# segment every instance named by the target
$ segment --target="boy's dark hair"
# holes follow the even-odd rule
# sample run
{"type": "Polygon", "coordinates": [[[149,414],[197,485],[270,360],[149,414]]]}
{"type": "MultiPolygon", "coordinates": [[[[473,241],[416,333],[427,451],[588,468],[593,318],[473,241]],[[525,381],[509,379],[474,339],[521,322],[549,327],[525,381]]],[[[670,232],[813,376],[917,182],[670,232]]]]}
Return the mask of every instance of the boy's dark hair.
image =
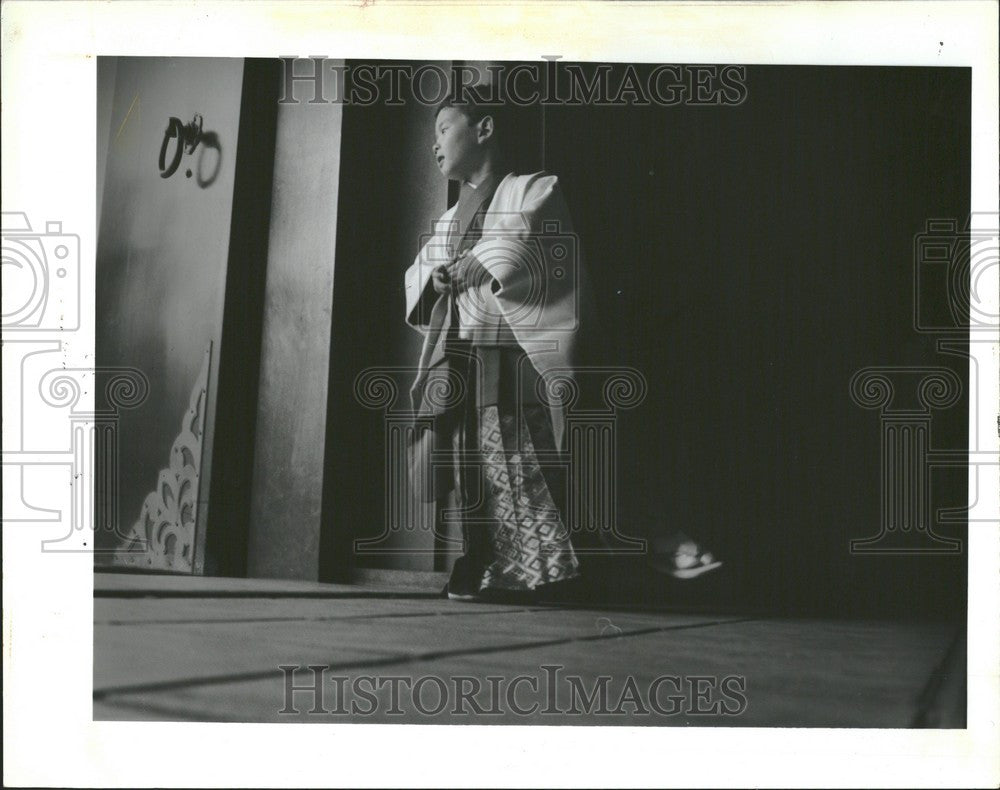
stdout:
{"type": "Polygon", "coordinates": [[[502,144],[511,138],[515,120],[514,114],[506,103],[488,95],[488,86],[463,86],[462,91],[454,90],[435,108],[435,119],[445,108],[452,108],[462,113],[472,125],[477,123],[487,116],[492,116],[494,123],[494,136],[498,143],[502,144]]]}
{"type": "Polygon", "coordinates": [[[494,139],[507,166],[519,173],[529,173],[542,169],[538,136],[541,123],[540,106],[524,107],[516,102],[507,101],[489,86],[463,86],[461,91],[453,89],[449,95],[436,106],[434,118],[445,108],[452,108],[462,113],[473,125],[489,114],[494,120],[494,139]]]}

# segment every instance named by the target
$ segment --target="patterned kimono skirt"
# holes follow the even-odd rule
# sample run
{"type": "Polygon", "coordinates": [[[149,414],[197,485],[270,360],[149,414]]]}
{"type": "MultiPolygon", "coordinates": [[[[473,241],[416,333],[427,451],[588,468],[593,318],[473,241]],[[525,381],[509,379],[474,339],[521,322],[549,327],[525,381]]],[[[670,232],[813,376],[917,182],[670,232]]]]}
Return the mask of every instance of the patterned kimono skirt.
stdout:
{"type": "Polygon", "coordinates": [[[549,411],[537,373],[520,347],[494,347],[472,346],[463,420],[453,435],[455,490],[454,501],[460,511],[467,554],[483,569],[480,589],[530,590],[545,584],[578,577],[579,566],[561,510],[565,508],[565,470],[559,466],[549,411]]]}

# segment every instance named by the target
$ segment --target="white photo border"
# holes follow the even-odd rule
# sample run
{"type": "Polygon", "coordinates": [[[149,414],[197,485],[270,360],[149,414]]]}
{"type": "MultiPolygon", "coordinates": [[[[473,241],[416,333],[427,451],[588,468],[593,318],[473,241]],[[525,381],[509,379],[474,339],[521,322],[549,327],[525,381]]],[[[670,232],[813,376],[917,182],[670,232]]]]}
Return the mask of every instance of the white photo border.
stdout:
{"type": "MultiPolygon", "coordinates": [[[[4,777],[5,785],[132,786],[524,786],[996,786],[1000,769],[1000,686],[1000,535],[997,490],[981,491],[972,519],[993,519],[969,529],[968,729],[944,731],[891,730],[545,727],[476,727],[92,722],[93,557],[85,553],[42,554],[37,529],[3,529],[4,777]]],[[[972,210],[997,211],[998,48],[996,2],[715,3],[412,3],[372,0],[360,3],[286,2],[5,2],[2,7],[2,210],[23,212],[39,221],[57,219],[81,238],[82,327],[62,344],[66,367],[93,366],[94,327],[96,59],[99,54],[222,57],[314,55],[349,58],[540,60],[557,54],[564,61],[845,65],[967,66],[972,68],[972,210]]],[[[998,345],[982,343],[980,403],[998,404],[998,345]]],[[[987,424],[969,425],[985,450],[997,452],[996,410],[981,409],[987,424]]],[[[998,314],[996,266],[985,284],[983,312],[998,314]]]]}

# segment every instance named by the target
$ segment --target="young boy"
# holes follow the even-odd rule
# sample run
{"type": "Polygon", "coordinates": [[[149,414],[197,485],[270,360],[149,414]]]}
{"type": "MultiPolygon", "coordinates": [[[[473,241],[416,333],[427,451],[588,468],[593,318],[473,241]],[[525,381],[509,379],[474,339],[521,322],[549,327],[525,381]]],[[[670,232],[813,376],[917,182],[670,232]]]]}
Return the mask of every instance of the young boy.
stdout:
{"type": "MultiPolygon", "coordinates": [[[[417,434],[411,450],[411,479],[422,498],[441,500],[451,491],[462,518],[465,553],[455,564],[446,590],[450,599],[477,600],[498,591],[532,593],[542,586],[579,577],[579,561],[565,522],[565,486],[574,474],[567,470],[564,395],[577,397],[577,344],[589,301],[579,247],[557,177],[542,172],[519,176],[510,170],[504,147],[505,122],[502,108],[472,102],[441,104],[436,114],[433,153],[444,177],[460,182],[459,202],[445,213],[405,276],[408,323],[425,332],[417,378],[411,391],[414,409],[434,427],[417,434]],[[451,458],[446,469],[431,456],[451,458]]],[[[676,530],[654,541],[648,561],[656,571],[689,580],[722,565],[685,534],[676,530]]]]}
{"type": "Polygon", "coordinates": [[[465,554],[456,561],[446,590],[451,599],[476,600],[498,590],[530,593],[541,586],[577,577],[580,566],[561,512],[565,473],[557,471],[565,440],[565,414],[556,392],[572,390],[581,272],[569,213],[556,177],[542,172],[518,176],[509,167],[503,139],[511,130],[504,125],[503,109],[471,101],[467,103],[444,102],[436,112],[433,154],[444,177],[460,183],[459,201],[440,218],[434,233],[405,274],[407,321],[425,333],[418,375],[411,391],[416,412],[431,418],[433,429],[418,435],[411,453],[411,479],[424,499],[440,499],[451,489],[462,515],[465,554]],[[441,456],[452,458],[451,469],[441,469],[441,456]]]}

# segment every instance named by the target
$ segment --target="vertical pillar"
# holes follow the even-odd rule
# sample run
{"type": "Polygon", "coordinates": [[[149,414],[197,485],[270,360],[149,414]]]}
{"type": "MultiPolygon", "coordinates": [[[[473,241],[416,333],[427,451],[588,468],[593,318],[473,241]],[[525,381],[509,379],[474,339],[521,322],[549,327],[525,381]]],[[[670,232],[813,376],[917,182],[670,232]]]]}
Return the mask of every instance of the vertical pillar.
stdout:
{"type": "MultiPolygon", "coordinates": [[[[335,103],[309,103],[311,88],[296,90],[303,100],[278,104],[270,232],[268,243],[261,354],[249,526],[247,576],[315,580],[319,578],[320,525],[322,509],[334,277],[341,153],[342,105],[335,103]]],[[[343,62],[322,60],[326,76],[332,79],[331,67],[343,62]]]]}

